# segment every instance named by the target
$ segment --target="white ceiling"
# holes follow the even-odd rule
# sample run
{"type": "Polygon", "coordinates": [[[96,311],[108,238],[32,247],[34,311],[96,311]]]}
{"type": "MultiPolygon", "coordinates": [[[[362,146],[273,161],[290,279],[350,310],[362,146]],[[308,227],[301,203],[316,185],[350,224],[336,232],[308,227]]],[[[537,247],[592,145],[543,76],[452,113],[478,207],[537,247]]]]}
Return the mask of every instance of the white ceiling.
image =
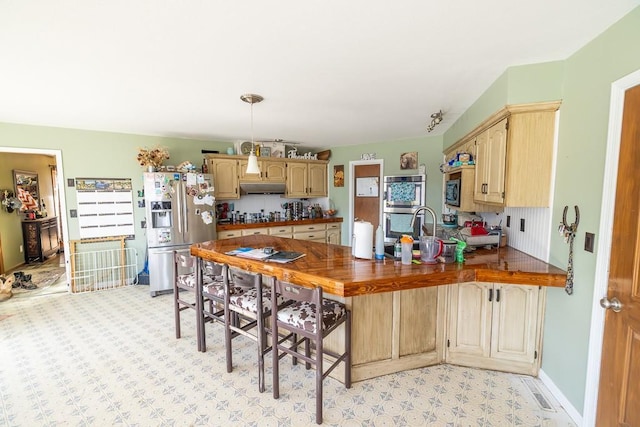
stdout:
{"type": "Polygon", "coordinates": [[[233,141],[250,139],[250,106],[239,99],[241,94],[251,92],[265,96],[264,102],[254,105],[255,140],[280,138],[318,148],[425,136],[431,113],[443,109],[444,121],[431,134],[443,133],[509,66],[565,59],[639,4],[640,0],[545,0],[531,1],[487,0],[483,1],[385,0],[237,0],[233,1],[199,0],[0,0],[0,121],[141,134],[233,141]]]}

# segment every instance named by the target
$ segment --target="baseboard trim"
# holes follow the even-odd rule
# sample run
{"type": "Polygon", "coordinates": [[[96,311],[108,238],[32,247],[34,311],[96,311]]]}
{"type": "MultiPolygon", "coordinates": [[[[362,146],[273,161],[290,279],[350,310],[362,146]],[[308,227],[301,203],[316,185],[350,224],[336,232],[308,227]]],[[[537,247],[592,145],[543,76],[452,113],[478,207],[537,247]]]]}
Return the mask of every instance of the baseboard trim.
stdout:
{"type": "Polygon", "coordinates": [[[575,408],[561,391],[544,371],[541,368],[538,374],[539,378],[551,393],[553,396],[564,409],[571,418],[578,426],[582,426],[583,421],[582,416],[575,408]]]}

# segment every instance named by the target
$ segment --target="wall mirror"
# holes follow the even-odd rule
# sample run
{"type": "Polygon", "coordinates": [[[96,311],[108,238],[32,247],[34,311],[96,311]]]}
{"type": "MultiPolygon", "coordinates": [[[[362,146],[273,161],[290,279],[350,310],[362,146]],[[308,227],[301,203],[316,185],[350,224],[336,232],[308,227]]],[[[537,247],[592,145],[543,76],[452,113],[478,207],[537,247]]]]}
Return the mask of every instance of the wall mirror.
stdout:
{"type": "Polygon", "coordinates": [[[20,209],[20,213],[29,210],[37,210],[39,207],[39,189],[38,176],[36,172],[21,170],[14,170],[14,180],[16,188],[16,195],[22,203],[22,207],[20,209]]]}

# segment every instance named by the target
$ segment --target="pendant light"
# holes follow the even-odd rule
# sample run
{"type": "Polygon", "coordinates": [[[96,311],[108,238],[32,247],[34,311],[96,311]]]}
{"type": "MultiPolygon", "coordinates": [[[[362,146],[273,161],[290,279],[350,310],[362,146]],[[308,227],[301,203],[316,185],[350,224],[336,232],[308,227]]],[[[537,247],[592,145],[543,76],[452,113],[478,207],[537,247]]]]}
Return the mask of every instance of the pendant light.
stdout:
{"type": "Polygon", "coordinates": [[[244,94],[240,96],[241,100],[250,104],[251,106],[251,141],[252,145],[248,160],[246,174],[260,174],[260,170],[258,164],[257,157],[255,153],[255,148],[253,126],[253,104],[261,102],[264,98],[262,96],[255,94],[244,94]]]}

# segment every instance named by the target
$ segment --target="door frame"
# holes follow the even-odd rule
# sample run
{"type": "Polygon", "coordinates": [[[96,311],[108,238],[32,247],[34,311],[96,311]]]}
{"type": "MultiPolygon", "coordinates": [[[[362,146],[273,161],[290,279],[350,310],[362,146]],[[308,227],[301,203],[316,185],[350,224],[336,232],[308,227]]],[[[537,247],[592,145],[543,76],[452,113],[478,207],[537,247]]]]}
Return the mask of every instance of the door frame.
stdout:
{"type": "Polygon", "coordinates": [[[592,306],[589,346],[587,365],[583,420],[583,426],[595,426],[598,398],[601,360],[604,331],[605,310],[601,308],[599,301],[603,296],[607,296],[609,272],[609,264],[611,252],[613,221],[617,181],[618,161],[619,156],[625,93],[626,90],[640,84],[640,69],[612,83],[610,104],[605,166],[599,229],[601,234],[598,240],[595,279],[592,306]]]}
{"type": "Polygon", "coordinates": [[[374,160],[367,160],[349,161],[349,205],[348,222],[349,220],[348,229],[348,246],[352,246],[353,227],[354,219],[354,201],[355,189],[353,177],[356,175],[354,170],[356,166],[378,164],[380,172],[379,179],[379,201],[380,199],[379,208],[379,223],[382,224],[383,217],[382,219],[384,199],[382,196],[384,169],[384,159],[378,159],[374,160]]]}
{"type": "Polygon", "coordinates": [[[62,160],[62,150],[50,149],[25,148],[21,147],[6,147],[0,146],[0,152],[23,154],[45,155],[54,156],[56,160],[57,172],[57,182],[60,207],[59,217],[61,222],[61,231],[63,240],[63,244],[65,256],[65,270],[68,283],[70,283],[71,276],[69,254],[70,254],[69,237],[69,229],[67,219],[66,198],[64,172],[62,160]]]}

